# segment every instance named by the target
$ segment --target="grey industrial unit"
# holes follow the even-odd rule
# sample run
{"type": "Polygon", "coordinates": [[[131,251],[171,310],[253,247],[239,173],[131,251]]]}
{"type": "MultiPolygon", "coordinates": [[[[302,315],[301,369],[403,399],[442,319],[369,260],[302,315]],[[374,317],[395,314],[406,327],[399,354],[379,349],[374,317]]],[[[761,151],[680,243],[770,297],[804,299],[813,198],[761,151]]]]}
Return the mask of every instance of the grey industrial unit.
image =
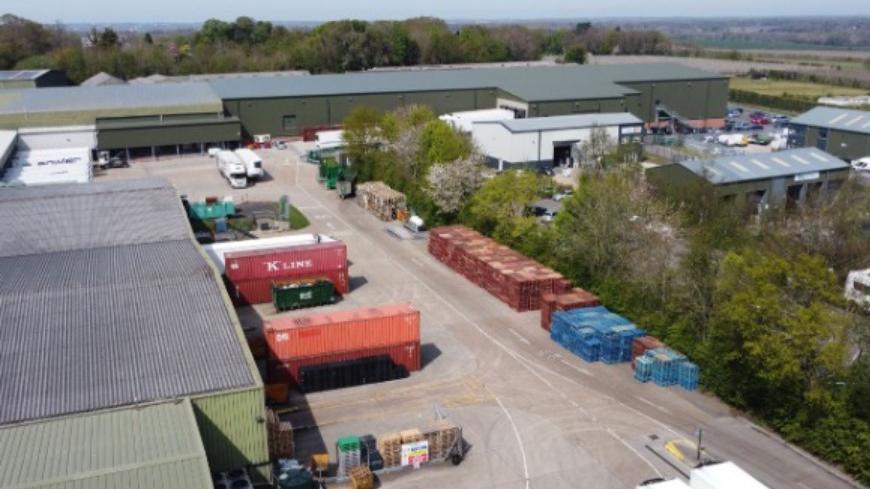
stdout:
{"type": "Polygon", "coordinates": [[[212,471],[254,466],[262,476],[269,472],[262,383],[235,314],[214,267],[195,244],[176,190],[160,178],[107,183],[4,189],[0,195],[0,303],[0,371],[0,427],[62,416],[76,416],[104,409],[129,407],[137,410],[143,403],[189,398],[212,471]]]}
{"type": "Polygon", "coordinates": [[[39,70],[16,70],[0,71],[0,89],[14,89],[68,86],[73,84],[62,71],[47,69],[41,69],[39,70]]]}
{"type": "Polygon", "coordinates": [[[174,83],[157,85],[118,85],[66,87],[7,91],[0,98],[0,127],[9,128],[93,125],[97,126],[97,145],[94,149],[157,156],[161,154],[176,155],[183,151],[203,152],[207,145],[235,144],[241,139],[241,128],[238,118],[224,116],[223,103],[207,83],[174,83]]]}
{"type": "Polygon", "coordinates": [[[831,107],[816,107],[791,120],[790,124],[789,141],[789,147],[815,147],[845,159],[859,159],[870,155],[870,112],[864,111],[831,107]]]}
{"type": "Polygon", "coordinates": [[[557,164],[562,164],[574,158],[575,154],[582,144],[590,139],[593,129],[597,128],[605,132],[612,143],[622,144],[640,141],[644,125],[642,120],[630,113],[620,112],[616,113],[606,113],[584,114],[477,122],[472,124],[472,134],[476,144],[486,157],[488,164],[501,170],[516,166],[531,167],[550,167],[557,164]]]}
{"type": "Polygon", "coordinates": [[[514,110],[519,117],[540,117],[583,113],[630,112],[649,124],[657,124],[665,117],[697,128],[723,126],[728,93],[728,78],[677,64],[658,64],[533,67],[352,73],[314,76],[213,80],[211,84],[224,103],[227,113],[239,117],[246,134],[298,135],[306,128],[340,124],[355,106],[364,105],[385,111],[411,104],[429,105],[437,114],[500,107],[514,110]]]}
{"type": "Polygon", "coordinates": [[[187,398],[174,401],[148,405],[135,409],[106,410],[79,415],[54,418],[0,428],[0,486],[10,488],[44,489],[73,488],[111,489],[115,488],[210,489],[214,486],[191,402],[187,398]]]}
{"type": "Polygon", "coordinates": [[[364,105],[386,111],[413,104],[428,105],[438,114],[501,107],[512,110],[520,117],[539,117],[585,113],[630,112],[651,126],[676,122],[693,128],[722,127],[728,92],[728,78],[678,64],[660,63],[632,65],[596,66],[563,65],[559,66],[374,72],[317,75],[225,76],[198,78],[202,80],[170,83],[109,85],[7,90],[0,99],[0,128],[17,129],[25,127],[97,125],[97,149],[149,156],[203,151],[207,145],[233,145],[256,134],[294,137],[314,128],[339,125],[356,106],[364,105]]]}
{"type": "Polygon", "coordinates": [[[712,185],[717,196],[749,206],[749,210],[763,209],[767,206],[775,207],[798,204],[836,192],[849,175],[849,165],[838,158],[815,148],[804,148],[772,153],[727,157],[711,160],[693,160],[646,169],[646,178],[661,191],[678,198],[686,197],[689,192],[705,191],[704,186],[712,185]]]}

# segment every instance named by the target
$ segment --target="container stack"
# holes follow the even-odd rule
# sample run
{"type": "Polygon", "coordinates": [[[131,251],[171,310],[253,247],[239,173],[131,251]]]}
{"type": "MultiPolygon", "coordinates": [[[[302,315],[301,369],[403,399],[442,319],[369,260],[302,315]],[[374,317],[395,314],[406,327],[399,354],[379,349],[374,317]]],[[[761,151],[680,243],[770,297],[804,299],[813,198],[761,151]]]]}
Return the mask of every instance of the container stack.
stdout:
{"type": "Polygon", "coordinates": [[[434,229],[430,232],[428,251],[437,259],[475,284],[483,288],[515,310],[520,312],[541,309],[541,294],[562,294],[569,286],[568,281],[560,274],[464,226],[447,226],[434,229]]]}
{"type": "MultiPolygon", "coordinates": [[[[286,382],[295,387],[299,387],[302,380],[301,370],[305,367],[318,366],[386,356],[393,367],[405,373],[420,370],[420,312],[410,305],[401,304],[351,310],[293,318],[279,317],[265,322],[264,329],[269,356],[268,376],[270,383],[286,382]]],[[[360,365],[353,364],[349,367],[345,364],[340,368],[352,370],[360,365]]],[[[306,379],[312,374],[306,369],[306,379]]]]}
{"type": "Polygon", "coordinates": [[[552,314],[551,338],[569,351],[589,362],[600,361],[611,364],[631,361],[632,343],[635,338],[645,335],[644,331],[638,328],[626,319],[609,311],[601,306],[595,306],[556,312],[552,314]]]}
{"type": "MultiPolygon", "coordinates": [[[[598,297],[580,288],[576,288],[560,294],[546,293],[541,295],[541,327],[549,332],[552,319],[552,313],[556,311],[562,311],[586,307],[593,307],[601,304],[598,297]]],[[[561,284],[557,288],[566,286],[561,284]]]]}
{"type": "Polygon", "coordinates": [[[397,467],[401,465],[401,451],[402,439],[400,435],[396,433],[391,433],[389,434],[384,434],[377,437],[377,449],[383,459],[384,468],[397,467]]]}
{"type": "Polygon", "coordinates": [[[352,436],[341,437],[337,442],[336,448],[338,462],[337,473],[338,477],[343,477],[349,474],[349,471],[353,468],[360,466],[361,458],[360,442],[358,437],[352,436]]]}
{"type": "Polygon", "coordinates": [[[399,211],[406,208],[406,202],[404,194],[393,189],[382,182],[366,182],[357,185],[356,190],[356,200],[359,205],[383,221],[391,221],[395,220],[399,211]]]}
{"type": "Polygon", "coordinates": [[[214,197],[207,197],[204,201],[194,202],[189,202],[188,212],[191,217],[202,220],[224,218],[234,215],[236,211],[234,201],[231,195],[221,199],[214,197]]]}
{"type": "Polygon", "coordinates": [[[274,282],[323,276],[332,282],[337,292],[343,295],[349,291],[349,283],[346,245],[339,241],[326,242],[287,247],[224,253],[226,275],[229,295],[238,304],[253,304],[268,303],[272,301],[272,287],[274,282]]]}
{"type": "Polygon", "coordinates": [[[291,423],[286,421],[281,421],[277,414],[273,410],[266,408],[267,428],[267,433],[270,457],[271,459],[292,458],[294,453],[294,433],[291,423]]]}

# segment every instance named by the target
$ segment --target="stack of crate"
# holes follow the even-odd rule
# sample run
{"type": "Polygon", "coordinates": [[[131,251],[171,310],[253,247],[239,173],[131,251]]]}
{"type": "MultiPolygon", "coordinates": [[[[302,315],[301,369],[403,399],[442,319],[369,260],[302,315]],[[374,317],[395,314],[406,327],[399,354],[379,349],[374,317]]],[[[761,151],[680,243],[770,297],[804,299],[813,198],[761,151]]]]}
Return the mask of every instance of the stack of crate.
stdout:
{"type": "Polygon", "coordinates": [[[337,473],[340,478],[347,475],[351,469],[361,464],[361,458],[360,441],[358,437],[353,436],[341,437],[337,442],[337,451],[338,464],[337,473]]]}
{"type": "Polygon", "coordinates": [[[267,419],[267,433],[270,457],[271,459],[288,458],[292,458],[294,454],[294,435],[292,425],[289,421],[281,421],[277,414],[271,409],[266,409],[267,419]]]}
{"type": "Polygon", "coordinates": [[[405,430],[400,432],[401,443],[405,444],[418,442],[423,440],[422,432],[418,429],[414,428],[414,429],[405,430]]]}
{"type": "Polygon", "coordinates": [[[370,469],[366,466],[358,466],[350,469],[348,473],[351,481],[352,489],[373,489],[374,485],[374,478],[370,469]]]}
{"type": "Polygon", "coordinates": [[[401,462],[401,451],[402,439],[400,434],[392,433],[377,436],[377,447],[383,459],[385,468],[400,466],[401,462]]]}
{"type": "Polygon", "coordinates": [[[445,420],[441,420],[428,427],[422,435],[428,441],[429,456],[430,460],[440,459],[446,457],[451,449],[457,443],[459,436],[459,428],[454,424],[445,420]]]}

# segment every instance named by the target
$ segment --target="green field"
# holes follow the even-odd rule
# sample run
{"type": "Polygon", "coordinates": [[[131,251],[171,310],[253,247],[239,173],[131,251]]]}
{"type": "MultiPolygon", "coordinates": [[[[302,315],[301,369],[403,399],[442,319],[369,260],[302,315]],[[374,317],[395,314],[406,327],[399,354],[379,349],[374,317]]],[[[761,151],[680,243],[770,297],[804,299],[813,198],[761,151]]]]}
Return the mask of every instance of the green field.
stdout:
{"type": "Polygon", "coordinates": [[[733,77],[730,82],[730,89],[748,91],[773,96],[782,96],[786,94],[796,97],[814,99],[824,96],[846,96],[867,95],[870,91],[859,89],[832,85],[798,81],[762,79],[757,80],[743,77],[733,77]]]}

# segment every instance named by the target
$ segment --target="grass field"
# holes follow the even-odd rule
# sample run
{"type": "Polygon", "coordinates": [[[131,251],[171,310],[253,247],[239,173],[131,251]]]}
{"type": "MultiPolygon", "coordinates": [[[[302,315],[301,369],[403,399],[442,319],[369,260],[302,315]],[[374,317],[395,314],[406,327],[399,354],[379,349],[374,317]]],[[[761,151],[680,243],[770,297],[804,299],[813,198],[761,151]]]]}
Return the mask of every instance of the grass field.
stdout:
{"type": "Polygon", "coordinates": [[[866,90],[815,83],[796,81],[760,79],[756,80],[743,77],[733,77],[730,82],[730,88],[740,90],[754,92],[766,95],[781,96],[786,93],[793,96],[815,99],[824,96],[847,96],[866,95],[870,93],[866,90]]]}

